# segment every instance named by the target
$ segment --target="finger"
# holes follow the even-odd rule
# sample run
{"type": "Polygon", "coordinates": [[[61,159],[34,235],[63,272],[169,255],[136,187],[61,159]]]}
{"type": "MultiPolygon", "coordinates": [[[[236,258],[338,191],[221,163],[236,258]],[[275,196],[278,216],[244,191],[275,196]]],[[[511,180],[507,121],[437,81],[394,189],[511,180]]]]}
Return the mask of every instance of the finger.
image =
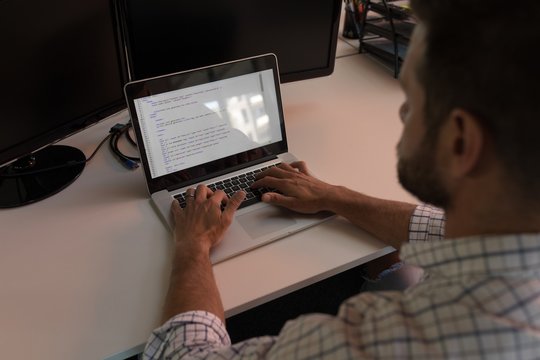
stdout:
{"type": "Polygon", "coordinates": [[[241,191],[238,191],[232,196],[228,200],[225,208],[223,212],[223,216],[230,222],[235,212],[244,200],[246,195],[245,191],[239,190],[241,191]]]}
{"type": "Polygon", "coordinates": [[[291,167],[296,169],[303,173],[304,174],[311,176],[311,175],[308,169],[307,164],[303,161],[295,161],[297,162],[292,162],[290,165],[291,167]]]}
{"type": "Polygon", "coordinates": [[[261,198],[263,202],[267,203],[284,207],[291,208],[291,207],[294,202],[294,198],[288,197],[284,195],[276,193],[270,192],[262,195],[262,198],[261,198]]]}
{"type": "Polygon", "coordinates": [[[277,166],[277,167],[288,171],[290,172],[292,171],[296,172],[298,170],[290,165],[292,164],[286,163],[282,163],[277,166]]]}
{"type": "Polygon", "coordinates": [[[282,192],[284,191],[284,188],[286,184],[285,182],[286,180],[268,176],[260,179],[256,181],[251,184],[251,188],[255,188],[253,189],[264,187],[273,188],[277,189],[282,192]]]}
{"type": "Polygon", "coordinates": [[[273,167],[269,169],[257,174],[256,177],[257,180],[265,177],[286,178],[290,177],[292,172],[296,172],[297,171],[289,166],[289,168],[275,167],[273,167]]]}
{"type": "Polygon", "coordinates": [[[227,202],[228,198],[227,194],[222,190],[216,190],[211,197],[211,200],[217,204],[218,205],[220,205],[227,202]]]}
{"type": "Polygon", "coordinates": [[[195,194],[196,190],[193,188],[188,188],[185,193],[186,202],[194,200],[195,196],[195,194]]]}
{"type": "Polygon", "coordinates": [[[208,192],[210,191],[212,191],[203,184],[199,184],[201,185],[198,185],[195,191],[195,199],[197,202],[201,202],[207,199],[208,197],[208,192]]]}
{"type": "Polygon", "coordinates": [[[178,201],[174,199],[171,205],[171,210],[174,216],[175,217],[181,214],[182,210],[180,205],[178,201]]]}
{"type": "Polygon", "coordinates": [[[174,224],[175,224],[174,228],[176,231],[176,228],[183,215],[183,210],[177,200],[173,200],[172,204],[171,205],[171,209],[173,216],[174,224]]]}

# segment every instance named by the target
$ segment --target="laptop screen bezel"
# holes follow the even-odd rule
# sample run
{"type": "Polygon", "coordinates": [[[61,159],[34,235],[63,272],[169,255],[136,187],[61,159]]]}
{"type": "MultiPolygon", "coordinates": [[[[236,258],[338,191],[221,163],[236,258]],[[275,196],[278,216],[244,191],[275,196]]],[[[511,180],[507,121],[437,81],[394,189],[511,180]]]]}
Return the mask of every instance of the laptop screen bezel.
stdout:
{"type": "Polygon", "coordinates": [[[150,194],[166,189],[170,191],[204,181],[234,171],[249,167],[275,158],[279,155],[288,151],[280,88],[279,73],[276,55],[272,54],[266,54],[260,56],[252,57],[215,65],[200,68],[127,83],[124,87],[124,91],[133,126],[136,136],[142,163],[150,194]],[[145,148],[139,119],[135,110],[135,100],[140,98],[225,79],[262,71],[272,70],[275,88],[280,126],[282,138],[280,141],[245,152],[233,155],[161,176],[152,178],[147,153],[145,148]],[[205,76],[197,76],[203,72],[205,76]]]}

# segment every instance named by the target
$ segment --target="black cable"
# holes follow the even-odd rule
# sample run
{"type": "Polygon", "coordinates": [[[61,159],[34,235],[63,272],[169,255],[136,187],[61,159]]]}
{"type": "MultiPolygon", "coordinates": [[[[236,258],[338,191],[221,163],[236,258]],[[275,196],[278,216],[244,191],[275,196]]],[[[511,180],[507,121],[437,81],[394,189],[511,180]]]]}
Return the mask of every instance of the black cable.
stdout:
{"type": "Polygon", "coordinates": [[[98,145],[92,154],[87,158],[86,162],[88,162],[93,159],[93,158],[96,154],[98,151],[102,146],[112,135],[113,134],[108,134],[98,145]]]}
{"type": "Polygon", "coordinates": [[[103,145],[113,134],[109,134],[101,141],[93,152],[86,160],[82,161],[68,161],[67,163],[50,167],[43,169],[13,174],[0,174],[0,177],[5,178],[14,178],[22,176],[28,176],[60,169],[85,164],[92,160],[98,151],[103,145]]]}
{"type": "Polygon", "coordinates": [[[138,146],[135,140],[133,139],[129,130],[133,128],[131,121],[128,125],[129,127],[125,133],[126,135],[127,140],[135,147],[137,147],[138,146]]]}
{"type": "Polygon", "coordinates": [[[124,134],[128,134],[128,129],[126,129],[122,131],[115,136],[113,134],[113,139],[110,140],[113,142],[113,143],[115,151],[118,155],[131,160],[134,161],[140,161],[140,158],[126,155],[119,150],[118,144],[122,133],[124,134]]]}
{"type": "MultiPolygon", "coordinates": [[[[122,134],[128,134],[131,123],[125,124],[117,124],[111,128],[110,132],[112,133],[109,143],[110,148],[113,153],[117,156],[119,160],[126,168],[131,169],[135,169],[139,167],[140,158],[136,157],[129,156],[123,153],[119,149],[118,144],[122,134]]],[[[133,141],[129,141],[135,146],[137,144],[133,141]]],[[[130,135],[126,135],[127,138],[131,140],[129,136],[130,135]]]]}

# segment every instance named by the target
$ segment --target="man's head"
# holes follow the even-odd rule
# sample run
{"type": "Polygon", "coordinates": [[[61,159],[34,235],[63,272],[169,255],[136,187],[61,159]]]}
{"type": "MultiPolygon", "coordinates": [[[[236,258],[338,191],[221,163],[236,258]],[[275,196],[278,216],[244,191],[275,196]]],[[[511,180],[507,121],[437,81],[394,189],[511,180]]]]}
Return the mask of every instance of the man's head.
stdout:
{"type": "Polygon", "coordinates": [[[412,6],[419,20],[401,76],[407,99],[401,111],[405,127],[398,149],[400,159],[398,169],[403,186],[424,201],[446,208],[451,207],[459,176],[466,180],[487,172],[481,165],[493,158],[499,167],[500,180],[508,185],[508,190],[536,209],[540,208],[540,142],[536,139],[540,131],[540,92],[535,90],[540,84],[540,63],[534,56],[533,47],[540,43],[540,32],[537,27],[540,22],[540,1],[530,1],[514,4],[499,0],[486,1],[476,0],[411,0],[412,6]]]}

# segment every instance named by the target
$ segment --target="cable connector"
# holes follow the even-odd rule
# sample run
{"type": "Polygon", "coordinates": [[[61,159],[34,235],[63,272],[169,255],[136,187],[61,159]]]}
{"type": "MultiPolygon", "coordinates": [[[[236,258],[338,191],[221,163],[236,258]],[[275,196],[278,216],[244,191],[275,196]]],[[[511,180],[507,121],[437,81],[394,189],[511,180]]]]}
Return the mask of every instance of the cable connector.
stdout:
{"type": "Polygon", "coordinates": [[[138,168],[139,166],[140,165],[136,162],[132,160],[128,159],[120,159],[120,161],[127,169],[134,170],[138,168]]]}
{"type": "Polygon", "coordinates": [[[112,127],[110,129],[109,133],[117,134],[122,132],[127,126],[126,124],[117,123],[112,127]]]}

